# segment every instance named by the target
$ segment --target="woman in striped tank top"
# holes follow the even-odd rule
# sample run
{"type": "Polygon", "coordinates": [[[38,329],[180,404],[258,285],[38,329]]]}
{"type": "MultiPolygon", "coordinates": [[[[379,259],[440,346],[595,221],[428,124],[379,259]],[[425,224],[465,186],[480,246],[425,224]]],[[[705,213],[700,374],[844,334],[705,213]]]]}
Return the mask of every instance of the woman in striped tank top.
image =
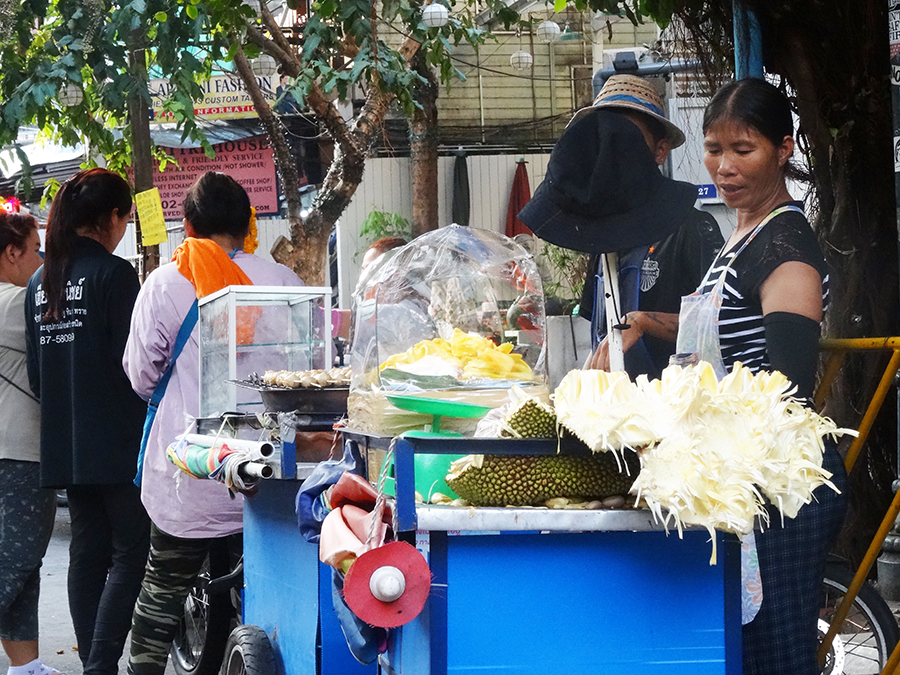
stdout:
{"type": "MultiPolygon", "coordinates": [[[[752,369],[781,370],[797,387],[796,397],[811,397],[817,370],[817,347],[822,316],[827,305],[828,279],[826,264],[799,202],[793,201],[786,186],[794,144],[790,102],[777,88],[759,78],[731,82],[718,91],[704,112],[704,163],[724,203],[737,211],[737,226],[693,297],[689,296],[682,308],[679,342],[702,322],[692,320],[688,304],[718,295],[717,314],[710,323],[713,343],[718,343],[718,372],[729,371],[738,360],[752,369]]],[[[835,446],[827,445],[823,466],[834,474],[831,481],[845,493],[839,495],[827,487],[816,491],[813,502],[803,507],[796,518],[783,520],[773,508],[770,527],[756,533],[763,598],[757,617],[743,627],[744,675],[816,675],[818,600],[826,556],[840,529],[846,507],[846,476],[835,446]]]]}

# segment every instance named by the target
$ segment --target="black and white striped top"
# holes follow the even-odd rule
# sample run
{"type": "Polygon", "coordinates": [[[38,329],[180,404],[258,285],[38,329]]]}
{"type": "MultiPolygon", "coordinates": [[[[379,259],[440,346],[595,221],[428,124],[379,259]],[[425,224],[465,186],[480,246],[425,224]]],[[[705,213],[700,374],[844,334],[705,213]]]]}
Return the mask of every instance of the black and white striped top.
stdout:
{"type": "MultiPolygon", "coordinates": [[[[766,348],[760,294],[760,288],[769,275],[782,263],[796,261],[808,264],[815,268],[823,279],[823,312],[827,305],[829,278],[825,261],[810,225],[802,213],[787,211],[776,216],[766,224],[734,261],[728,270],[722,292],[723,302],[719,315],[719,336],[723,360],[729,373],[737,360],[753,371],[770,368],[770,364],[766,348]]],[[[720,254],[713,263],[700,288],[703,293],[710,292],[720,277],[725,267],[744,243],[746,237],[730,249],[720,254]]]]}

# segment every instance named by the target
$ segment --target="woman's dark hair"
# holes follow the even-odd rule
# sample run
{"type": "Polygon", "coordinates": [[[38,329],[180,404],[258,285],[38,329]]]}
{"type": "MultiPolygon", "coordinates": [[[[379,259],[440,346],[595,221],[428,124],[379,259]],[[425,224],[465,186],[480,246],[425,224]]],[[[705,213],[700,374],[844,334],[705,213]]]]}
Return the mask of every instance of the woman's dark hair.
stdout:
{"type": "Polygon", "coordinates": [[[24,249],[32,231],[38,227],[36,221],[31,215],[18,213],[9,213],[0,208],[0,254],[10,245],[12,245],[19,249],[24,249]]]}
{"type": "Polygon", "coordinates": [[[48,218],[42,281],[42,289],[46,296],[48,306],[45,319],[60,319],[65,301],[65,284],[70,268],[72,251],[80,234],[85,232],[102,233],[111,230],[113,210],[118,210],[119,214],[126,215],[130,213],[132,204],[131,187],[119,174],[100,168],[94,168],[80,172],[61,186],[53,200],[48,218]]]}
{"type": "Polygon", "coordinates": [[[248,234],[251,208],[249,197],[243,187],[227,174],[216,172],[207,172],[190,187],[183,201],[184,218],[190,222],[198,236],[205,238],[215,235],[227,235],[235,237],[244,237],[248,234]]]}
{"type": "Polygon", "coordinates": [[[777,147],[781,145],[786,136],[793,136],[793,122],[790,103],[784,94],[774,86],[763,79],[755,78],[747,78],[728,83],[719,89],[705,109],[702,128],[704,135],[715,124],[721,121],[732,121],[755,130],[777,147]]]}

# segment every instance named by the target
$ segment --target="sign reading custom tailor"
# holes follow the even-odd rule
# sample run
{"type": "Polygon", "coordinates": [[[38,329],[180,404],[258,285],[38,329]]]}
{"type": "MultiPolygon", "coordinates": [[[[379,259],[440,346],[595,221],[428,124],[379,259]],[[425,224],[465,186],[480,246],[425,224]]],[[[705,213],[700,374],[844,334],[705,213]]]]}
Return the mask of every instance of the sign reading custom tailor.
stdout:
{"type": "MultiPolygon", "coordinates": [[[[195,115],[207,119],[223,119],[250,118],[258,116],[243,82],[237,75],[212,76],[208,81],[201,83],[204,93],[203,99],[195,103],[195,115]]],[[[170,86],[168,79],[154,79],[147,83],[152,101],[151,122],[174,122],[174,115],[163,110],[163,101],[169,96],[170,86]]],[[[272,106],[276,100],[276,79],[272,76],[257,76],[256,79],[267,102],[272,106]]]]}
{"type": "Polygon", "coordinates": [[[162,148],[177,160],[179,167],[169,164],[163,172],[159,172],[158,163],[154,160],[154,186],[159,188],[163,210],[166,220],[179,220],[183,217],[182,202],[187,189],[206,171],[216,171],[228,174],[244,187],[250,198],[252,205],[260,215],[278,213],[276,174],[273,149],[265,135],[214,144],[215,158],[208,158],[201,148],[162,148]]]}

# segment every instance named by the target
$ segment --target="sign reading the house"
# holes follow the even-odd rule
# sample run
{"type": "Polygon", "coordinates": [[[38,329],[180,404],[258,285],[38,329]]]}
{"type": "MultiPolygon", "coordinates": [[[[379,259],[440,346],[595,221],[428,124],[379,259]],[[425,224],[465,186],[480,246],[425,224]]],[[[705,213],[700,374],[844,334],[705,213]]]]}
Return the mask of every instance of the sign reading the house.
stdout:
{"type": "MultiPolygon", "coordinates": [[[[202,100],[195,102],[195,115],[207,119],[221,119],[250,118],[258,116],[242,79],[236,75],[212,76],[208,81],[201,83],[204,94],[202,100]]],[[[163,103],[170,95],[171,85],[167,79],[154,79],[147,83],[152,101],[151,122],[171,122],[175,120],[174,115],[163,110],[163,103]]],[[[256,80],[267,102],[272,106],[276,100],[276,81],[274,76],[257,76],[256,80]]]]}
{"type": "Polygon", "coordinates": [[[216,154],[214,158],[207,157],[201,148],[162,148],[177,161],[178,165],[168,164],[163,172],[159,171],[158,162],[154,161],[154,185],[159,188],[163,212],[167,221],[183,219],[182,202],[186,191],[206,171],[216,171],[228,174],[244,187],[250,198],[251,204],[260,215],[278,213],[278,203],[274,152],[265,135],[212,145],[216,154]]]}

